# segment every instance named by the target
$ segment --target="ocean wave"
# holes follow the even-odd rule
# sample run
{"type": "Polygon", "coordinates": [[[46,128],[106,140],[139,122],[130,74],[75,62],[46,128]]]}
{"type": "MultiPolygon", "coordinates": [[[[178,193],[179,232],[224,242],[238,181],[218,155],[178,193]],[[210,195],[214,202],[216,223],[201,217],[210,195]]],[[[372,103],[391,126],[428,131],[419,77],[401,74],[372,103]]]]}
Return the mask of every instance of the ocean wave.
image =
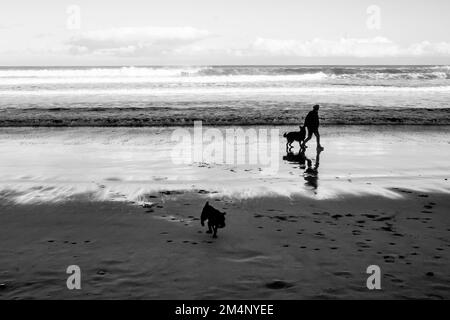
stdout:
{"type": "Polygon", "coordinates": [[[287,80],[293,80],[297,81],[308,80],[344,79],[406,80],[450,79],[450,66],[193,66],[191,67],[101,67],[91,68],[87,67],[77,68],[0,68],[0,80],[9,80],[26,81],[23,79],[41,79],[41,81],[52,79],[87,79],[94,81],[101,79],[131,79],[146,81],[163,81],[169,77],[173,82],[178,78],[233,79],[262,79],[266,81],[272,77],[285,76],[287,80]]]}
{"type": "Polygon", "coordinates": [[[55,89],[20,90],[0,90],[0,96],[166,96],[195,95],[199,96],[212,95],[280,95],[306,95],[316,94],[320,95],[346,93],[363,94],[394,93],[421,93],[425,92],[432,93],[446,93],[450,92],[450,86],[410,87],[376,86],[363,86],[336,85],[332,86],[304,87],[221,87],[165,88],[139,88],[117,89],[55,89]]]}
{"type": "Polygon", "coordinates": [[[431,80],[450,79],[450,74],[442,71],[437,71],[433,72],[418,72],[398,73],[380,72],[376,73],[364,72],[352,74],[347,74],[333,75],[329,77],[336,79],[343,79],[354,80],[358,79],[365,80],[431,80]]]}
{"type": "Polygon", "coordinates": [[[195,84],[242,83],[255,83],[278,82],[292,82],[315,81],[325,80],[329,77],[323,72],[298,75],[249,75],[221,76],[217,75],[192,77],[184,76],[185,77],[167,76],[119,76],[115,77],[111,76],[99,77],[28,77],[0,78],[0,86],[40,85],[45,84],[62,84],[66,85],[71,84],[125,84],[156,83],[184,84],[188,83],[195,84]]]}
{"type": "Polygon", "coordinates": [[[31,69],[21,68],[16,69],[12,68],[0,68],[0,79],[3,78],[88,78],[111,77],[168,77],[187,76],[199,73],[199,71],[208,67],[123,67],[108,67],[90,68],[86,67],[84,68],[29,68],[31,69]]]}
{"type": "Polygon", "coordinates": [[[232,67],[210,67],[199,70],[197,75],[288,75],[297,75],[323,73],[330,77],[339,77],[339,76],[358,79],[359,78],[374,75],[380,78],[384,78],[388,79],[396,76],[402,79],[406,79],[410,76],[415,79],[415,75],[421,75],[426,78],[428,77],[433,78],[435,77],[440,78],[444,75],[449,75],[450,70],[449,66],[238,66],[232,67]]]}

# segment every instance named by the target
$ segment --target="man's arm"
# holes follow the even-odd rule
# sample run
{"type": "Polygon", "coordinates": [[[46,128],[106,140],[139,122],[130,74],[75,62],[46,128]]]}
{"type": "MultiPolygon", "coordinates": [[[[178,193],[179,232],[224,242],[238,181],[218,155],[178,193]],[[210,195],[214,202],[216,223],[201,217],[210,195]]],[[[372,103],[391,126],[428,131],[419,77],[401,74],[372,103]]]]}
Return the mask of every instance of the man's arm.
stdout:
{"type": "Polygon", "coordinates": [[[304,126],[308,126],[310,124],[311,120],[311,110],[307,115],[304,122],[304,126]]]}

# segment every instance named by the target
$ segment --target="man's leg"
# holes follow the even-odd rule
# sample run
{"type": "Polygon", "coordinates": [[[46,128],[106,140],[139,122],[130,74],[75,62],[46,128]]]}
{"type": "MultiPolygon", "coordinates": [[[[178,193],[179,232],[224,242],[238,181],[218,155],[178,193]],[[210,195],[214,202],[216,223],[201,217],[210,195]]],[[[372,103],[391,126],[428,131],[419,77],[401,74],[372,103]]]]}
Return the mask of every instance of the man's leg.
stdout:
{"type": "Polygon", "coordinates": [[[316,137],[317,144],[317,148],[321,149],[323,148],[320,143],[320,135],[318,130],[317,129],[314,133],[316,137]]]}
{"type": "Polygon", "coordinates": [[[308,128],[308,136],[304,141],[302,145],[303,149],[306,145],[306,144],[312,137],[313,132],[308,128]]]}

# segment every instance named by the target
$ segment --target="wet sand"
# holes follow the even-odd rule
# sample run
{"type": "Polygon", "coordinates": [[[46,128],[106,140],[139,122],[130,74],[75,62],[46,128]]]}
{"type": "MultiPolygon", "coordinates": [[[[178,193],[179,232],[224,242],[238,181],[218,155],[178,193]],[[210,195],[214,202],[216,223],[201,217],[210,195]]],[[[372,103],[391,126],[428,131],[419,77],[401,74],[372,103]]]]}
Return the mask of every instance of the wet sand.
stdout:
{"type": "MultiPolygon", "coordinates": [[[[250,143],[248,139],[243,143],[236,143],[236,153],[248,157],[250,153],[258,156],[255,163],[246,160],[243,164],[228,163],[223,155],[218,161],[206,153],[203,161],[194,159],[195,148],[187,148],[188,161],[177,154],[181,149],[179,140],[172,140],[172,134],[176,128],[0,128],[0,195],[17,203],[33,203],[61,201],[88,194],[88,198],[101,201],[110,200],[139,202],[146,201],[147,194],[169,190],[189,191],[202,190],[214,191],[221,195],[242,199],[265,196],[307,196],[316,199],[330,199],[344,195],[379,195],[392,198],[399,197],[391,188],[400,187],[424,191],[450,193],[450,164],[450,131],[448,126],[341,126],[325,127],[321,129],[322,139],[325,149],[320,155],[320,165],[315,179],[305,179],[304,166],[295,155],[299,145],[295,143],[294,155],[286,155],[283,132],[297,130],[297,127],[252,127],[244,128],[257,134],[259,130],[275,131],[276,135],[250,143]]],[[[315,151],[315,141],[311,141],[305,155],[314,167],[317,163],[318,155],[315,151]]],[[[181,128],[183,134],[194,139],[193,128],[181,128]]],[[[227,129],[233,130],[237,127],[227,127],[219,130],[225,137],[227,129]]],[[[203,152],[210,146],[205,140],[203,152]]],[[[212,128],[204,126],[204,132],[212,128]]]]}
{"type": "Polygon", "coordinates": [[[156,194],[152,196],[154,204],[146,208],[118,202],[68,202],[64,204],[20,205],[2,203],[0,207],[0,267],[0,298],[5,299],[24,299],[29,298],[60,299],[136,298],[141,299],[336,299],[357,298],[380,299],[448,299],[450,291],[450,236],[449,195],[417,192],[399,188],[402,199],[389,199],[374,196],[348,197],[332,200],[316,200],[308,198],[270,198],[243,200],[220,198],[212,199],[205,192],[180,194],[174,193],[156,194]],[[227,227],[219,230],[219,239],[212,239],[198,220],[206,198],[216,207],[227,212],[227,227]],[[82,272],[82,291],[69,291],[66,287],[66,267],[73,264],[79,265],[82,272]],[[366,288],[366,267],[374,264],[380,266],[382,272],[381,291],[371,291],[366,288]]]}
{"type": "Polygon", "coordinates": [[[303,299],[408,298],[449,299],[450,287],[449,259],[450,239],[449,131],[444,127],[327,127],[322,130],[324,149],[319,160],[313,143],[305,155],[318,170],[314,175],[307,174],[295,155],[286,155],[282,133],[296,128],[282,126],[275,149],[269,154],[275,158],[278,171],[266,175],[260,165],[234,165],[199,162],[175,164],[169,156],[175,145],[170,139],[172,128],[8,129],[0,129],[0,240],[0,299],[42,298],[47,299],[143,298],[148,299],[303,299]],[[227,226],[219,231],[219,239],[212,239],[199,224],[201,209],[207,200],[217,208],[226,212],[227,226]],[[66,287],[66,267],[77,264],[82,270],[82,291],[69,291],[66,287]],[[366,289],[366,268],[370,265],[380,265],[382,276],[380,292],[366,289]]]}
{"type": "MultiPolygon", "coordinates": [[[[151,102],[146,103],[141,107],[134,108],[112,107],[95,107],[87,108],[81,103],[78,107],[66,108],[63,103],[60,107],[46,109],[40,108],[33,108],[34,104],[20,110],[7,108],[0,111],[0,127],[112,127],[181,126],[192,126],[195,120],[202,119],[204,125],[219,126],[246,125],[296,125],[303,121],[301,115],[306,113],[310,106],[306,108],[293,107],[291,103],[276,103],[258,108],[242,106],[233,107],[238,102],[234,101],[216,102],[214,107],[210,107],[211,101],[205,104],[199,103],[192,103],[189,107],[184,100],[181,106],[175,103],[169,107],[160,107],[158,103],[151,107],[147,107],[151,102]]],[[[322,124],[333,125],[450,125],[450,108],[393,107],[385,108],[349,105],[345,107],[329,103],[321,107],[322,124]]],[[[111,101],[109,105],[113,105],[117,101],[111,101]]],[[[167,104],[166,100],[163,104],[167,104]]]]}

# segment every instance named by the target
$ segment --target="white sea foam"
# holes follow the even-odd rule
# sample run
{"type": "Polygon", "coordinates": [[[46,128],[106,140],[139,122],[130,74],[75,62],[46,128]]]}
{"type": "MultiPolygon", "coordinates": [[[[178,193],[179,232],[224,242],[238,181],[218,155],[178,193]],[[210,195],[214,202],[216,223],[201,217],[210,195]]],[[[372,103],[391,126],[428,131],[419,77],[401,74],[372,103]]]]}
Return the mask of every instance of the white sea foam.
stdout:
{"type": "Polygon", "coordinates": [[[61,84],[120,84],[159,83],[188,84],[186,83],[198,84],[243,83],[279,82],[292,82],[315,81],[326,79],[327,75],[322,72],[317,73],[298,75],[236,75],[214,76],[186,76],[182,77],[166,76],[120,76],[114,77],[110,76],[100,77],[91,77],[87,76],[83,77],[24,77],[0,78],[0,86],[26,85],[61,84]]]}
{"type": "Polygon", "coordinates": [[[99,67],[97,68],[34,68],[28,69],[24,68],[16,69],[10,68],[0,69],[0,78],[87,78],[110,77],[167,77],[186,76],[195,74],[208,67],[125,67],[120,67],[103,68],[99,67]]]}
{"type": "Polygon", "coordinates": [[[188,95],[225,95],[229,94],[256,95],[289,95],[354,93],[372,94],[385,93],[420,93],[424,92],[429,93],[450,93],[450,86],[411,87],[364,86],[336,86],[304,87],[265,87],[261,88],[255,87],[215,87],[203,88],[199,87],[189,88],[149,88],[109,89],[57,89],[51,90],[45,89],[17,91],[19,90],[0,90],[0,96],[90,96],[94,95],[99,96],[165,96],[188,95]]]}

